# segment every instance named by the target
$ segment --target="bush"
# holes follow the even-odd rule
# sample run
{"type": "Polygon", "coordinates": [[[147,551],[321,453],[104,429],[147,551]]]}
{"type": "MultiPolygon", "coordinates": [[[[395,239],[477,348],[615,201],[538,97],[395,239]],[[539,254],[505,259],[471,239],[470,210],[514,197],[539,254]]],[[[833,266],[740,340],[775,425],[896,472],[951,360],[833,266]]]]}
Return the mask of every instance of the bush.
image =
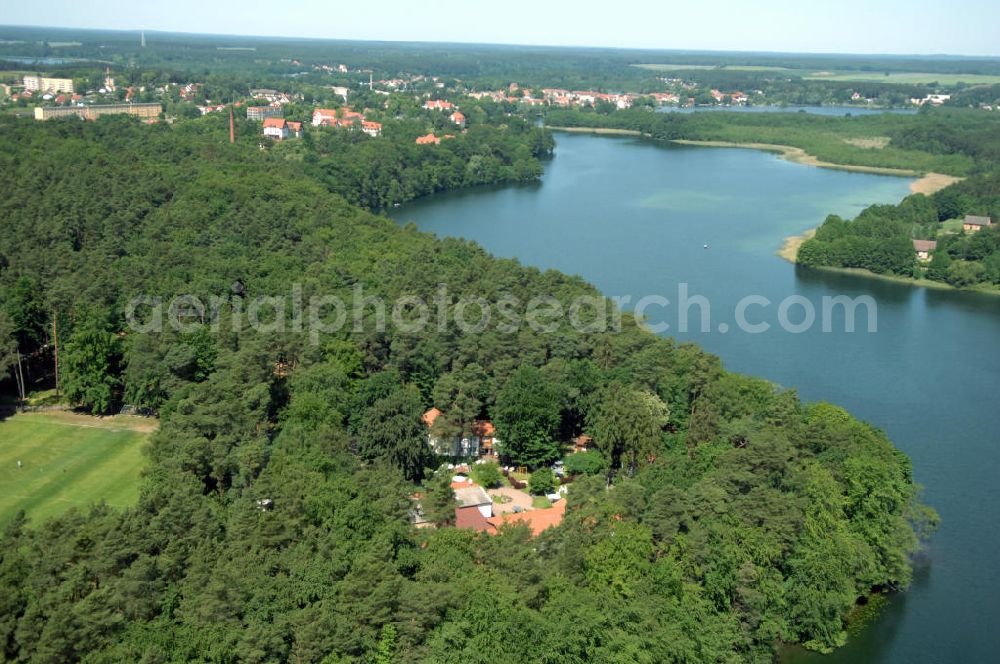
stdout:
{"type": "Polygon", "coordinates": [[[605,461],[603,456],[597,451],[584,451],[568,455],[564,460],[566,472],[571,475],[583,474],[594,475],[602,473],[605,469],[605,461]]]}
{"type": "Polygon", "coordinates": [[[470,473],[472,478],[476,483],[485,488],[489,488],[497,486],[502,483],[502,475],[497,463],[484,463],[482,464],[474,464],[470,473]]]}
{"type": "Polygon", "coordinates": [[[532,473],[529,479],[529,490],[531,494],[540,495],[551,493],[555,490],[556,484],[556,478],[550,467],[542,467],[532,473]]]}

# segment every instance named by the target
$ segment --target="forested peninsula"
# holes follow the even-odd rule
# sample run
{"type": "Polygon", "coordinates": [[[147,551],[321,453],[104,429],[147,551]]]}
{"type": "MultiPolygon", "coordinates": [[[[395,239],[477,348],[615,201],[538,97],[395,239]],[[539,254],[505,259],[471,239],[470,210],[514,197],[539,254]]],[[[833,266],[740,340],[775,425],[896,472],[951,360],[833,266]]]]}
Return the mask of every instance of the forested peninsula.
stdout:
{"type": "MultiPolygon", "coordinates": [[[[444,283],[453,297],[552,296],[562,304],[597,291],[579,279],[491,257],[474,244],[424,234],[364,210],[435,190],[419,173],[477,174],[488,150],[497,173],[528,180],[551,144],[544,130],[508,128],[430,147],[417,164],[398,157],[399,177],[387,177],[362,146],[331,146],[300,156],[242,139],[231,145],[221,117],[149,126],[120,116],[90,122],[1,120],[0,166],[7,194],[0,202],[0,342],[42,362],[58,328],[62,388],[82,407],[98,414],[123,401],[159,414],[137,505],[122,510],[99,506],[40,522],[12,519],[0,539],[0,648],[5,659],[41,661],[605,662],[630,661],[770,662],[782,642],[828,650],[845,642],[845,621],[868,595],[905,588],[911,577],[910,557],[936,519],[920,502],[908,459],[879,431],[830,403],[802,404],[793,390],[725,371],[718,359],[695,347],[652,335],[625,314],[620,331],[581,332],[561,320],[551,333],[491,327],[472,335],[451,324],[415,332],[378,328],[367,313],[362,329],[311,335],[293,326],[263,331],[234,321],[235,299],[283,295],[296,283],[303,293],[348,296],[355,288],[390,301],[406,294],[432,299],[444,283]],[[492,536],[449,527],[446,508],[437,529],[412,526],[412,496],[449,508],[452,491],[430,457],[421,415],[431,404],[496,420],[498,434],[548,442],[591,434],[601,459],[574,481],[562,523],[534,538],[526,526],[509,526],[492,536]],[[183,329],[139,334],[125,322],[126,304],[136,296],[170,297],[228,295],[212,319],[191,316],[183,329]],[[508,140],[511,160],[498,155],[508,140]]],[[[926,166],[970,173],[970,157],[926,153],[926,166]]]]}

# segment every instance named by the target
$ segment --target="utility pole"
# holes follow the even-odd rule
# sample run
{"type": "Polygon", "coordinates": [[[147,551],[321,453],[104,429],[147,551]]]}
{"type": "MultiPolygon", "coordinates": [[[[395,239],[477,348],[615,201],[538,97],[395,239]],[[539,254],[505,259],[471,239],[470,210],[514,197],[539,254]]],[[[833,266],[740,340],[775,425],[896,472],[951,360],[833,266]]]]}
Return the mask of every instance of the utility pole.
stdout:
{"type": "Polygon", "coordinates": [[[20,395],[20,402],[23,408],[26,396],[26,391],[24,382],[24,378],[22,370],[22,361],[20,352],[18,347],[17,352],[17,370],[15,374],[16,382],[17,383],[20,395]]]}
{"type": "Polygon", "coordinates": [[[60,393],[59,360],[58,350],[59,346],[58,342],[57,321],[57,315],[54,311],[52,319],[53,343],[54,361],[56,396],[58,397],[60,393]]]}

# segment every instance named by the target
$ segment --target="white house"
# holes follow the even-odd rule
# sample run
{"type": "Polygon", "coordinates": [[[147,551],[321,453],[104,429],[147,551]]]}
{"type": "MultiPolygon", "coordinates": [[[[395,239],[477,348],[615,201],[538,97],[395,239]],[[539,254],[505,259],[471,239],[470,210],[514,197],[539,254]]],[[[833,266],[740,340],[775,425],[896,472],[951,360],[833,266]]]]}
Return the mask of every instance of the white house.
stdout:
{"type": "Polygon", "coordinates": [[[289,138],[299,138],[301,135],[301,122],[288,122],[284,118],[270,117],[264,119],[263,126],[263,134],[276,140],[283,140],[289,138]]]}

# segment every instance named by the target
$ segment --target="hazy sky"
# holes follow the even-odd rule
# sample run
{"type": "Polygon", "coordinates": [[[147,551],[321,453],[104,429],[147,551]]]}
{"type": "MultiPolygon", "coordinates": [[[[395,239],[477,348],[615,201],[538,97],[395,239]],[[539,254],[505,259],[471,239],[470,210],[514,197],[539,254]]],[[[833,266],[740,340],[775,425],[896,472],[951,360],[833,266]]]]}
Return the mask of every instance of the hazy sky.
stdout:
{"type": "Polygon", "coordinates": [[[134,0],[49,0],[41,12],[35,3],[4,0],[0,20],[4,24],[152,30],[330,38],[606,46],[681,49],[865,53],[1000,55],[1000,0],[647,0],[579,1],[513,0],[448,0],[378,0],[343,2],[332,0],[169,0],[152,3],[134,0]]]}

